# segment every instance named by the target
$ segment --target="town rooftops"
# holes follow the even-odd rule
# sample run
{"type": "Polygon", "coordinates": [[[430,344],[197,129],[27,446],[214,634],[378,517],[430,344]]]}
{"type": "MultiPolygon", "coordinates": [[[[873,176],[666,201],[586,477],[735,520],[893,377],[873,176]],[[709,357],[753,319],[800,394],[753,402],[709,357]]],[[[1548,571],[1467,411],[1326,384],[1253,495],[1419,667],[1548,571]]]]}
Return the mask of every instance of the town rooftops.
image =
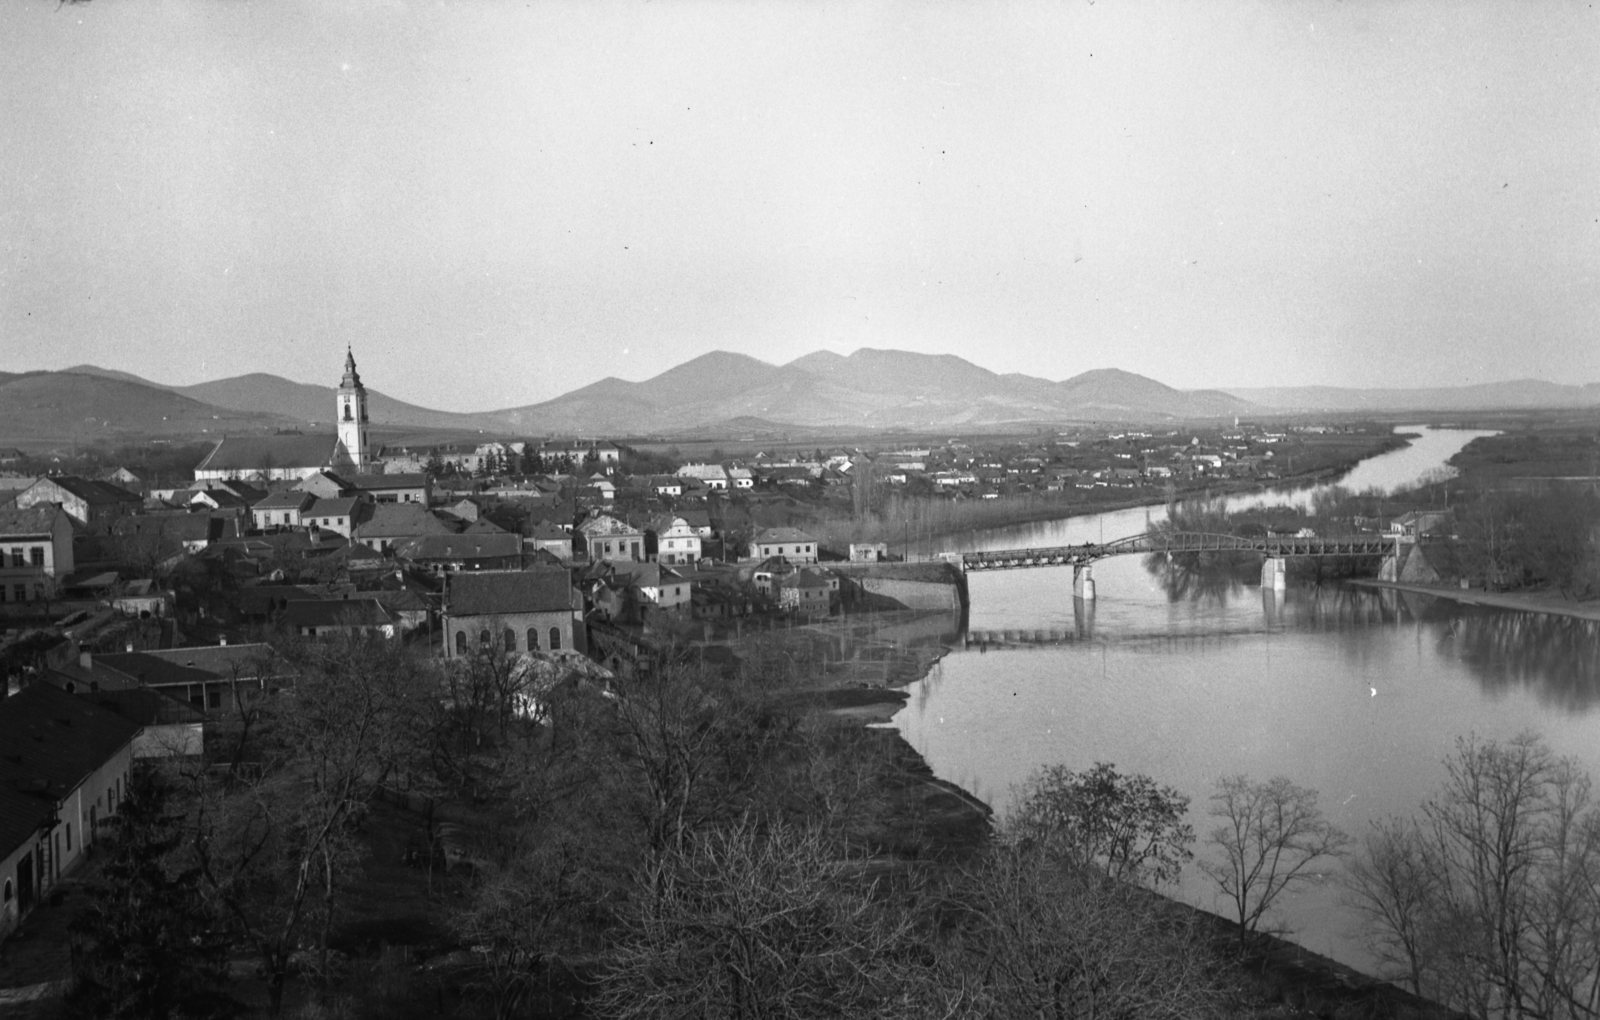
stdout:
{"type": "Polygon", "coordinates": [[[7,855],[37,832],[43,822],[56,819],[56,803],[135,738],[142,726],[87,699],[74,696],[47,683],[35,683],[0,701],[0,802],[0,855],[7,855]]]}
{"type": "Polygon", "coordinates": [[[566,612],[580,607],[577,593],[572,587],[570,573],[563,567],[536,567],[528,570],[496,570],[454,574],[449,577],[445,595],[447,612],[453,616],[468,616],[544,612],[566,612]]]}
{"type": "Polygon", "coordinates": [[[214,471],[266,472],[276,468],[321,467],[332,460],[338,443],[336,435],[317,435],[225,436],[196,468],[195,472],[214,471]]]}
{"type": "Polygon", "coordinates": [[[7,538],[37,537],[42,538],[50,537],[57,517],[62,512],[57,506],[45,504],[22,509],[0,507],[0,536],[7,538]]]}

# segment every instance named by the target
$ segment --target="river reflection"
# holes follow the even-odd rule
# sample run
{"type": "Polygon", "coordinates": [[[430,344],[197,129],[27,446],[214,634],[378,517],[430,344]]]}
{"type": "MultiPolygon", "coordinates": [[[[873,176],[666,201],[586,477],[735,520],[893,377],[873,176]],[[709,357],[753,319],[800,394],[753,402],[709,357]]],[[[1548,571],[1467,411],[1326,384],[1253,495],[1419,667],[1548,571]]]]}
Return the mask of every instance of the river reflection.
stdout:
{"type": "MultiPolygon", "coordinates": [[[[1441,763],[1459,734],[1504,739],[1531,728],[1600,779],[1600,624],[1538,614],[1508,612],[1342,583],[1292,583],[1282,593],[1258,588],[1259,565],[1243,563],[1233,570],[1197,571],[1124,557],[1095,563],[1098,602],[1073,599],[1071,569],[1057,568],[972,573],[969,624],[955,648],[914,689],[895,723],[936,771],[1004,811],[1009,790],[1040,765],[1058,762],[1079,770],[1102,760],[1175,786],[1192,798],[1190,820],[1202,836],[1211,827],[1205,806],[1216,777],[1241,772],[1263,779],[1279,774],[1320,791],[1323,808],[1334,822],[1355,835],[1386,814],[1412,814],[1444,777],[1441,763]]],[[[1278,917],[1309,947],[1366,970],[1373,966],[1331,881],[1293,900],[1278,917]]],[[[1161,512],[1153,508],[961,537],[951,545],[973,549],[1073,543],[1137,533],[1161,512]]],[[[1185,877],[1176,894],[1213,910],[1217,897],[1196,872],[1185,877]]],[[[1468,437],[1449,437],[1457,449],[1468,437]]]]}

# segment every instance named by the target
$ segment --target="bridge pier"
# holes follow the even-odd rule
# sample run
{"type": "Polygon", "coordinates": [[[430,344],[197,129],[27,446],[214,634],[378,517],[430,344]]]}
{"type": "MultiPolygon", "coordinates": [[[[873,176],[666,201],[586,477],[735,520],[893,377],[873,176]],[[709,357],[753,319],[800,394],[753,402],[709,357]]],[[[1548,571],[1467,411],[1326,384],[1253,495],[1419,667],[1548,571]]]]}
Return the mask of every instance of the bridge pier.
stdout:
{"type": "Polygon", "coordinates": [[[1263,590],[1281,591],[1286,589],[1286,559],[1282,557],[1275,557],[1267,556],[1262,562],[1260,585],[1263,590]]]}
{"type": "Polygon", "coordinates": [[[1074,598],[1074,628],[1075,636],[1078,640],[1087,641],[1094,637],[1095,601],[1078,598],[1074,598]]]}
{"type": "Polygon", "coordinates": [[[1095,585],[1092,574],[1092,564],[1079,564],[1074,566],[1074,573],[1073,590],[1075,598],[1092,601],[1096,598],[1095,585]]]}

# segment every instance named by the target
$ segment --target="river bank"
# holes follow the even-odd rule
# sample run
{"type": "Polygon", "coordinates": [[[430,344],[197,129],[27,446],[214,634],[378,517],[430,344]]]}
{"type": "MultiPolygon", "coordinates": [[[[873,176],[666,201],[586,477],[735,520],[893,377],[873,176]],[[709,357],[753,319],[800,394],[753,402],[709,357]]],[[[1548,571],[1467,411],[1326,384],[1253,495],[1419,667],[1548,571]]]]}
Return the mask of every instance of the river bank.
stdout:
{"type": "MultiPolygon", "coordinates": [[[[863,617],[836,617],[807,628],[836,640],[844,635],[855,651],[827,664],[806,688],[791,693],[804,708],[836,725],[862,729],[891,768],[879,774],[878,867],[962,866],[984,847],[992,836],[992,808],[961,786],[936,776],[923,756],[896,730],[885,725],[910,699],[906,687],[926,677],[952,649],[942,642],[873,641],[882,634],[862,631],[863,617]]],[[[1271,934],[1242,939],[1236,922],[1163,895],[1177,915],[1195,917],[1222,959],[1237,959],[1239,974],[1258,1002],[1258,1017],[1288,1017],[1308,1015],[1432,1018],[1448,1017],[1446,1011],[1393,985],[1271,934]]],[[[890,614],[875,614],[884,634],[915,632],[919,624],[944,625],[942,614],[890,614]]]]}
{"type": "Polygon", "coordinates": [[[1443,598],[1462,604],[1482,606],[1591,620],[1600,620],[1600,600],[1576,601],[1569,599],[1557,592],[1542,591],[1530,592],[1489,592],[1477,589],[1364,579],[1357,579],[1349,582],[1362,587],[1394,590],[1443,598]]]}

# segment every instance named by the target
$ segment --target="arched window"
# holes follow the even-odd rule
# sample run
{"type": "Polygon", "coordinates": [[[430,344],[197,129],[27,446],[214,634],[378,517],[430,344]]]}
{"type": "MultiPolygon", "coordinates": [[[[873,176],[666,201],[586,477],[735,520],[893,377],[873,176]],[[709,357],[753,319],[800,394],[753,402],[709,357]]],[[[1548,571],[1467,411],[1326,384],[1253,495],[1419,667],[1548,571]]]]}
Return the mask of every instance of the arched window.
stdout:
{"type": "Polygon", "coordinates": [[[492,642],[491,631],[486,628],[480,632],[480,645],[486,649],[490,647],[492,642]]]}
{"type": "Polygon", "coordinates": [[[464,631],[458,631],[455,637],[455,649],[457,654],[465,655],[467,651],[467,637],[464,631]]]}
{"type": "Polygon", "coordinates": [[[527,645],[527,650],[531,652],[539,649],[539,641],[537,628],[528,628],[526,633],[527,645]]]}
{"type": "Polygon", "coordinates": [[[353,420],[350,402],[349,404],[347,401],[344,405],[344,420],[349,422],[353,420]]]}
{"type": "Polygon", "coordinates": [[[4,883],[3,888],[3,893],[0,893],[0,903],[9,903],[13,897],[13,887],[11,879],[7,878],[4,883]]]}
{"type": "Polygon", "coordinates": [[[561,649],[561,630],[557,627],[551,627],[549,633],[549,646],[552,651],[561,649]]]}
{"type": "Polygon", "coordinates": [[[509,653],[517,650],[516,636],[513,629],[507,628],[504,633],[504,645],[505,651],[509,653]]]}

